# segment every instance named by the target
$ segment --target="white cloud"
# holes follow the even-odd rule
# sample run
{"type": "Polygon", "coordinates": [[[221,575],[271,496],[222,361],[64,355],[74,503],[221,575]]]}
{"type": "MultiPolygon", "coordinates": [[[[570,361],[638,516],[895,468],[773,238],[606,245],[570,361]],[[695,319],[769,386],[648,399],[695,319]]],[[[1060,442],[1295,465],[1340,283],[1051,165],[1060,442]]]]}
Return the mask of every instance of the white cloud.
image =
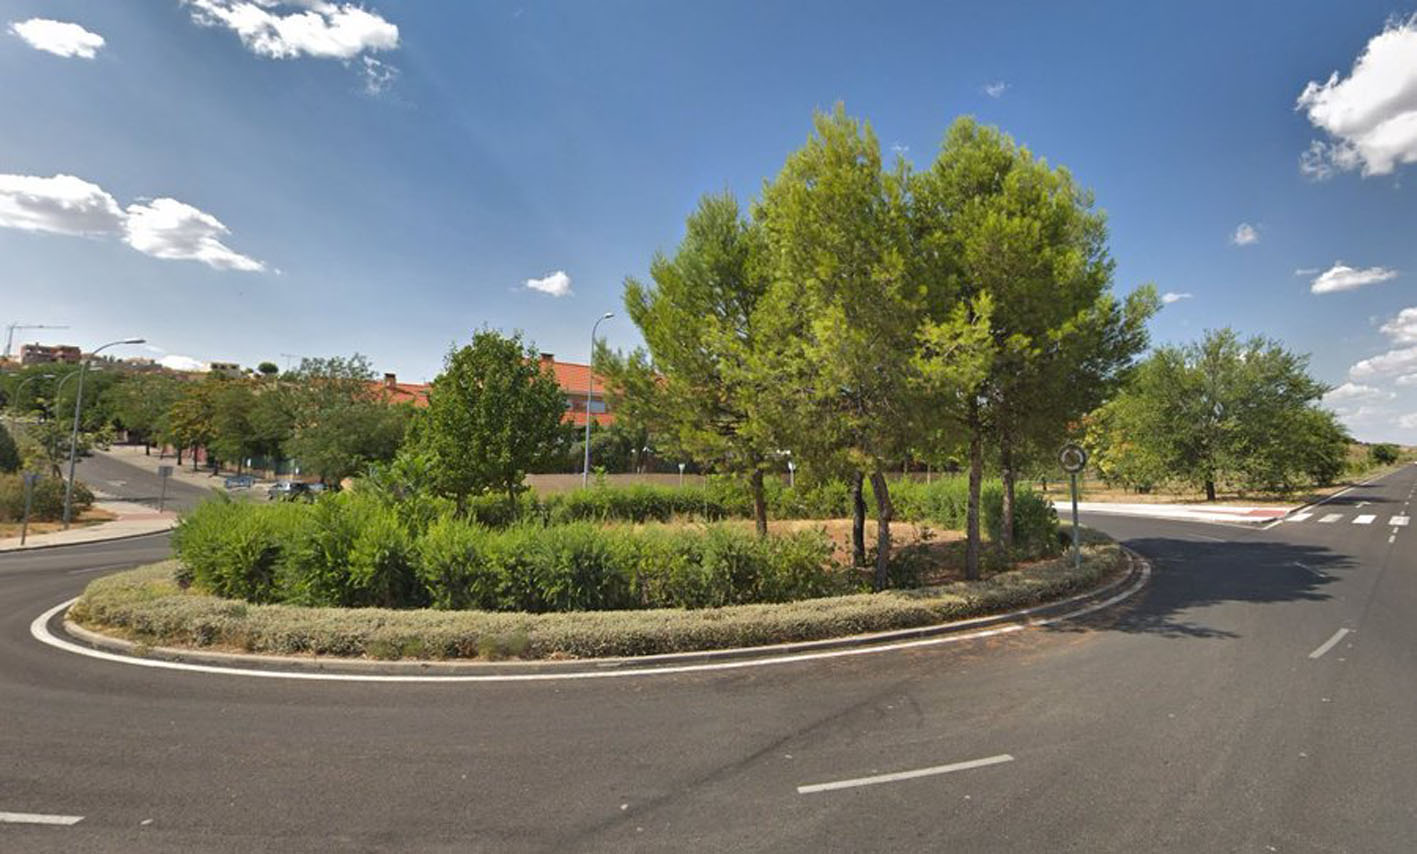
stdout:
{"type": "Polygon", "coordinates": [[[1417,429],[1417,412],[1413,412],[1399,417],[1398,422],[1399,426],[1405,429],[1417,429]]]}
{"type": "Polygon", "coordinates": [[[1169,305],[1187,299],[1193,298],[1193,294],[1186,292],[1167,292],[1161,296],[1163,304],[1169,305]]]}
{"type": "Polygon", "coordinates": [[[191,7],[192,20],[203,26],[224,27],[236,33],[244,46],[256,55],[276,59],[293,59],[304,57],[339,60],[348,65],[354,62],[363,79],[366,93],[376,94],[386,91],[397,75],[398,69],[368,54],[397,49],[400,43],[398,27],[377,13],[353,3],[341,3],[324,0],[183,0],[191,7]]]}
{"type": "Polygon", "coordinates": [[[1396,386],[1409,387],[1417,386],[1417,373],[1410,374],[1406,374],[1396,378],[1395,382],[1396,386]]]}
{"type": "Polygon", "coordinates": [[[198,260],[218,270],[263,271],[264,264],[227,247],[221,239],[229,230],[212,215],[169,197],[131,204],[126,210],[121,209],[113,196],[95,184],[67,174],[48,177],[0,174],[0,228],[88,237],[118,237],[134,249],[157,258],[198,260]]]}
{"type": "Polygon", "coordinates": [[[160,198],[144,203],[128,205],[124,241],[133,248],[157,258],[197,260],[219,270],[262,271],[264,264],[231,249],[221,242],[221,237],[229,232],[226,226],[210,214],[171,198],[160,198]]]}
{"type": "Polygon", "coordinates": [[[207,363],[184,355],[170,354],[159,358],[157,363],[171,370],[186,372],[206,372],[210,368],[207,363]]]}
{"type": "Polygon", "coordinates": [[[93,59],[99,49],[104,46],[105,40],[102,36],[87,30],[78,24],[40,18],[33,18],[19,22],[10,22],[9,31],[25,41],[33,48],[63,57],[77,57],[85,59],[93,59]]]}
{"type": "Polygon", "coordinates": [[[990,97],[997,99],[1001,97],[1010,86],[1007,82],[1001,80],[985,84],[982,91],[990,97]]]}
{"type": "Polygon", "coordinates": [[[1395,374],[1405,374],[1417,372],[1417,346],[1403,349],[1394,349],[1380,355],[1359,361],[1350,368],[1349,376],[1356,380],[1395,374]]]}
{"type": "Polygon", "coordinates": [[[1347,382],[1333,389],[1323,396],[1323,402],[1330,405],[1334,405],[1354,401],[1364,401],[1389,400],[1394,398],[1395,394],[1371,386],[1347,382]]]}
{"type": "Polygon", "coordinates": [[[1334,71],[1326,82],[1310,81],[1299,96],[1295,109],[1304,110],[1312,125],[1328,134],[1329,140],[1314,140],[1299,161],[1302,173],[1319,180],[1338,172],[1361,168],[1363,176],[1390,174],[1398,164],[1417,161],[1417,14],[1404,20],[1392,19],[1381,33],[1369,40],[1346,79],[1334,71]]]}
{"type": "Polygon", "coordinates": [[[1320,272],[1320,268],[1296,268],[1293,274],[1296,276],[1309,276],[1320,272]]]}
{"type": "Polygon", "coordinates": [[[1235,245],[1240,246],[1246,246],[1259,242],[1259,233],[1257,229],[1249,224],[1242,222],[1236,229],[1231,238],[1231,242],[1235,245]]]}
{"type": "Polygon", "coordinates": [[[540,279],[528,279],[525,283],[527,288],[549,294],[556,297],[561,297],[571,294],[571,277],[563,271],[558,270],[540,279]]]}
{"type": "Polygon", "coordinates": [[[1394,344],[1417,344],[1417,307],[1410,307],[1402,310],[1394,317],[1382,325],[1379,330],[1389,336],[1394,344]]]}
{"type": "Polygon", "coordinates": [[[114,198],[99,186],[70,175],[56,175],[52,177],[0,174],[0,227],[72,235],[98,235],[113,234],[120,230],[124,215],[114,198]]]}
{"type": "Polygon", "coordinates": [[[1372,267],[1360,269],[1347,266],[1341,262],[1336,262],[1333,266],[1312,281],[1311,292],[1317,294],[1351,290],[1370,284],[1382,282],[1395,278],[1398,274],[1396,270],[1382,267],[1372,267]]]}

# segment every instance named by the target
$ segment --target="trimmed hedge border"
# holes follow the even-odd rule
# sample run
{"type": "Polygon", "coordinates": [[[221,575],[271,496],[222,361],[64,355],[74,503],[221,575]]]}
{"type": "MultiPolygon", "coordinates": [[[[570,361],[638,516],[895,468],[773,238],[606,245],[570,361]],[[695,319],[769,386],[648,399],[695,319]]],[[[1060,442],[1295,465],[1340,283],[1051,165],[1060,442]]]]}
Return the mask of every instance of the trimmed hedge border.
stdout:
{"type": "Polygon", "coordinates": [[[996,574],[980,582],[959,582],[938,587],[771,604],[688,610],[675,609],[534,614],[460,611],[313,608],[281,605],[255,605],[182,590],[174,579],[175,561],[164,562],[94,580],[67,615],[79,626],[149,646],[221,649],[271,655],[320,655],[385,660],[544,660],[659,655],[821,640],[861,634],[923,627],[1030,607],[1091,590],[1124,571],[1127,562],[1122,548],[1111,542],[1086,545],[1080,571],[1066,557],[996,574]]]}

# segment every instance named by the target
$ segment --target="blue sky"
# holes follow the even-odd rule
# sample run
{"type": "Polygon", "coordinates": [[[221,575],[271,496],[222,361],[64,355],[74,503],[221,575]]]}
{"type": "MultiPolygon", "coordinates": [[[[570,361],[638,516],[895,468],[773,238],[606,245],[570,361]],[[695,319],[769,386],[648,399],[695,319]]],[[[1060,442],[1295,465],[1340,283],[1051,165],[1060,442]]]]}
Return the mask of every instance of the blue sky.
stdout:
{"type": "MultiPolygon", "coordinates": [[[[1330,399],[1360,438],[1417,441],[1417,193],[1407,161],[1417,160],[1417,26],[1412,3],[1159,4],[628,2],[339,3],[154,0],[135,4],[14,0],[0,10],[0,321],[65,323],[71,330],[27,336],[86,345],[141,334],[165,355],[242,361],[359,351],[408,380],[432,378],[448,345],[484,324],[518,330],[561,358],[585,359],[591,321],[619,305],[623,278],[643,275],[654,250],[672,248],[698,195],[727,188],[751,198],[806,136],[812,111],[840,100],[919,167],[929,163],[950,120],[965,113],[999,125],[1052,162],[1067,165],[1109,214],[1119,293],[1149,281],[1178,298],[1152,324],[1156,342],[1184,342],[1218,325],[1273,336],[1312,356],[1315,373],[1344,390],[1330,399]],[[526,286],[563,271],[571,292],[558,297],[526,286]],[[1257,239],[1236,244],[1243,223],[1257,239]],[[1315,281],[1341,287],[1314,294],[1315,281]]],[[[634,346],[639,338],[623,315],[600,326],[613,345],[634,346]]]]}

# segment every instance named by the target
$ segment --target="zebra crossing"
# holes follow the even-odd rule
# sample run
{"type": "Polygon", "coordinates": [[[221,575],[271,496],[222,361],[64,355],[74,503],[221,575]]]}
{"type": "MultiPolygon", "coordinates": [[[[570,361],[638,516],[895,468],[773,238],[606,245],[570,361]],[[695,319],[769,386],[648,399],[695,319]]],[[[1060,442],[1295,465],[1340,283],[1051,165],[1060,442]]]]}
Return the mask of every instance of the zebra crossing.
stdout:
{"type": "MultiPolygon", "coordinates": [[[[1306,511],[1293,514],[1287,517],[1283,521],[1290,524],[1313,520],[1315,524],[1336,524],[1343,523],[1359,525],[1369,525],[1380,524],[1378,514],[1366,513],[1361,513],[1354,515],[1350,518],[1347,514],[1336,512],[1321,514],[1306,511]]],[[[1387,521],[1386,526],[1394,528],[1408,527],[1410,523],[1410,517],[1406,515],[1391,515],[1387,521]]]]}

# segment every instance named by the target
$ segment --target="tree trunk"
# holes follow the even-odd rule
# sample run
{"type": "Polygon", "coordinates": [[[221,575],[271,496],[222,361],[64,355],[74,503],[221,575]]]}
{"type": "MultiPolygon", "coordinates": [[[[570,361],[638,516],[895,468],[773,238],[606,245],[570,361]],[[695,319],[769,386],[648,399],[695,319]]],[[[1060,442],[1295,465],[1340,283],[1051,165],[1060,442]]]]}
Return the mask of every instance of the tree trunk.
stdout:
{"type": "Polygon", "coordinates": [[[145,452],[145,456],[150,456],[151,452],[151,443],[146,441],[144,442],[145,452]]]}
{"type": "Polygon", "coordinates": [[[510,518],[516,520],[518,516],[518,512],[516,496],[516,483],[509,481],[506,486],[507,495],[509,503],[510,518]]]}
{"type": "Polygon", "coordinates": [[[760,537],[765,537],[768,531],[767,526],[767,511],[764,486],[764,475],[762,470],[755,467],[751,475],[750,483],[754,507],[755,524],[757,533],[760,537]]]}
{"type": "Polygon", "coordinates": [[[858,472],[853,475],[851,482],[851,495],[853,510],[852,539],[852,562],[854,566],[866,566],[865,535],[866,504],[863,493],[863,475],[858,472]]]}
{"type": "Polygon", "coordinates": [[[891,545],[890,525],[893,515],[893,507],[888,494],[888,486],[883,472],[878,469],[872,473],[871,481],[876,501],[878,530],[874,589],[878,592],[886,588],[888,581],[888,570],[891,545]]]}
{"type": "Polygon", "coordinates": [[[182,462],[182,457],[183,449],[180,447],[176,447],[176,466],[181,468],[182,462]]]}
{"type": "Polygon", "coordinates": [[[1216,491],[1215,484],[1213,479],[1207,479],[1204,484],[1207,501],[1216,501],[1216,491]]]}
{"type": "Polygon", "coordinates": [[[1006,554],[1011,554],[1014,546],[1014,517],[1016,472],[1014,466],[1012,436],[1005,426],[1000,432],[1000,454],[1002,489],[1000,544],[1006,554]]]}
{"type": "Polygon", "coordinates": [[[965,572],[967,580],[976,580],[980,578],[980,500],[982,481],[982,428],[980,422],[977,403],[970,403],[970,431],[968,497],[967,503],[965,572]]]}

